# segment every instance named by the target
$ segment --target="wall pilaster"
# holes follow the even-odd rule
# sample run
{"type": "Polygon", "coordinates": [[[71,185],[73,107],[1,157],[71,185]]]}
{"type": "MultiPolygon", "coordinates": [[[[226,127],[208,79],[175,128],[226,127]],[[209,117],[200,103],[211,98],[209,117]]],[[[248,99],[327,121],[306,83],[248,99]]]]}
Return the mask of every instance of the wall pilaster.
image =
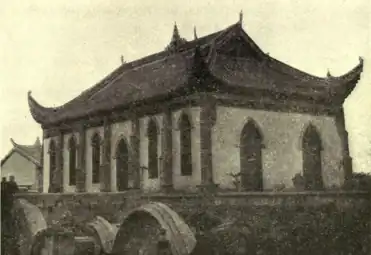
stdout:
{"type": "Polygon", "coordinates": [[[76,191],[79,192],[85,192],[86,190],[86,129],[84,125],[81,125],[78,130],[79,136],[78,157],[77,171],[76,182],[76,191]]]}
{"type": "Polygon", "coordinates": [[[132,126],[132,133],[130,137],[131,150],[130,151],[130,155],[129,174],[130,172],[134,179],[134,187],[135,189],[139,189],[141,184],[141,180],[140,159],[140,129],[139,120],[136,116],[131,122],[132,126]]]}
{"type": "Polygon", "coordinates": [[[353,170],[352,167],[352,158],[350,155],[349,148],[348,133],[346,129],[344,113],[344,111],[343,106],[340,111],[336,114],[336,127],[338,131],[340,138],[341,139],[343,148],[342,149],[342,162],[341,162],[344,172],[344,177],[345,181],[350,180],[352,177],[353,170]]]}
{"type": "Polygon", "coordinates": [[[161,188],[165,190],[171,190],[173,187],[173,176],[172,167],[173,163],[172,161],[173,157],[172,152],[172,114],[171,110],[166,110],[163,120],[163,130],[161,138],[162,138],[162,143],[161,141],[162,148],[161,181],[161,188]]]}
{"type": "Polygon", "coordinates": [[[53,176],[54,177],[53,179],[52,192],[58,193],[63,192],[63,169],[64,165],[63,158],[64,140],[64,136],[62,132],[58,132],[57,145],[56,164],[56,170],[53,176]]]}
{"type": "Polygon", "coordinates": [[[102,192],[107,192],[111,191],[111,143],[112,131],[111,124],[107,118],[104,119],[104,124],[103,128],[104,130],[103,151],[102,163],[100,169],[100,180],[101,188],[100,188],[102,192]]]}
{"type": "Polygon", "coordinates": [[[200,144],[201,148],[200,152],[201,160],[201,187],[210,187],[214,186],[213,174],[212,151],[212,130],[215,123],[216,117],[216,107],[215,102],[211,101],[206,103],[201,107],[200,118],[200,144]]]}

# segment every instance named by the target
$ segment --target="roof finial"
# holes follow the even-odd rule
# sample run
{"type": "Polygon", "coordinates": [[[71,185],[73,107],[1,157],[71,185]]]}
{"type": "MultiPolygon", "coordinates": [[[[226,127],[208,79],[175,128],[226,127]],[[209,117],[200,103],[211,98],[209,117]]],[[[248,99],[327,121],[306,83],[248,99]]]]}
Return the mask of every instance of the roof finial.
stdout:
{"type": "Polygon", "coordinates": [[[41,146],[41,145],[39,137],[38,136],[35,142],[35,146],[41,146]]]}
{"type": "Polygon", "coordinates": [[[327,76],[328,78],[332,77],[332,76],[329,69],[327,71],[327,76]]]}
{"type": "Polygon", "coordinates": [[[121,64],[124,64],[125,62],[124,57],[125,56],[121,55],[121,64]]]}
{"type": "Polygon", "coordinates": [[[239,24],[242,25],[243,21],[243,11],[241,10],[239,14],[239,24]]]}
{"type": "Polygon", "coordinates": [[[175,50],[186,41],[185,39],[180,37],[180,34],[178,29],[177,24],[178,23],[174,22],[174,25],[172,37],[170,43],[166,48],[166,50],[175,50]]]}
{"type": "Polygon", "coordinates": [[[363,57],[359,56],[359,61],[361,65],[362,65],[364,61],[363,57]]]}
{"type": "Polygon", "coordinates": [[[173,35],[173,40],[179,40],[180,38],[179,30],[178,29],[177,24],[178,23],[174,22],[173,35]]]}
{"type": "Polygon", "coordinates": [[[198,39],[196,28],[196,26],[194,26],[194,38],[195,40],[198,39]]]}

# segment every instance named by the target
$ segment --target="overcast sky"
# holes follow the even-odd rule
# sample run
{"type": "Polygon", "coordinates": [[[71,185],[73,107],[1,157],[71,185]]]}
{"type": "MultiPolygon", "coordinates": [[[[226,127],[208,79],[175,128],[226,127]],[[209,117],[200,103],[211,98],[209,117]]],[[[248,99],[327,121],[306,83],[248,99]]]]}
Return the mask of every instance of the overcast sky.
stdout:
{"type": "Polygon", "coordinates": [[[198,36],[209,34],[237,22],[240,9],[244,12],[243,25],[245,30],[260,47],[263,51],[280,60],[314,75],[325,76],[328,68],[333,76],[344,74],[358,64],[360,56],[364,56],[367,68],[360,83],[345,104],[347,128],[349,132],[351,153],[354,158],[354,167],[356,171],[371,171],[371,66],[367,61],[371,61],[370,0],[310,0],[255,0],[221,1],[191,0],[185,1],[163,0],[134,1],[80,0],[70,1],[52,0],[13,0],[2,3],[0,14],[0,57],[1,111],[2,121],[0,157],[3,157],[11,148],[10,137],[23,144],[32,144],[37,136],[41,136],[41,128],[31,117],[27,102],[27,91],[32,90],[34,98],[44,106],[58,106],[66,102],[97,82],[114,69],[120,65],[120,55],[124,55],[126,62],[163,50],[169,42],[175,20],[182,36],[188,39],[193,39],[193,27],[197,26],[198,36]]]}

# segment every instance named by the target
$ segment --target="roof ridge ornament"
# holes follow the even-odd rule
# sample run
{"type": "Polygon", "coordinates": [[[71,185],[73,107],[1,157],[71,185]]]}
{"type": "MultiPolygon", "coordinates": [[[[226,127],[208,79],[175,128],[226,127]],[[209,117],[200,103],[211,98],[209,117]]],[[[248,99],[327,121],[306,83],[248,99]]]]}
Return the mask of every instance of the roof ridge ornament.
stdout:
{"type": "Polygon", "coordinates": [[[10,141],[15,148],[17,144],[16,143],[13,138],[10,138],[10,141]]]}
{"type": "Polygon", "coordinates": [[[126,62],[123,55],[121,55],[120,60],[121,58],[121,63],[122,65],[126,63],[126,62]]]}
{"type": "Polygon", "coordinates": [[[194,26],[194,40],[197,40],[198,38],[196,28],[196,26],[194,26]]]}
{"type": "Polygon", "coordinates": [[[200,80],[203,79],[208,69],[204,58],[203,57],[199,46],[197,45],[194,50],[193,62],[192,69],[193,74],[196,78],[200,80]]]}
{"type": "Polygon", "coordinates": [[[333,77],[329,69],[327,71],[327,78],[332,78],[333,77]]]}
{"type": "Polygon", "coordinates": [[[180,38],[180,36],[176,21],[175,20],[174,25],[172,39],[175,40],[179,40],[180,38]]]}
{"type": "Polygon", "coordinates": [[[238,24],[242,25],[243,21],[243,11],[241,10],[239,14],[239,20],[238,24]]]}
{"type": "Polygon", "coordinates": [[[185,43],[186,41],[185,39],[180,36],[179,30],[175,21],[174,23],[173,32],[171,40],[169,44],[166,48],[166,50],[171,51],[176,51],[177,47],[178,47],[185,43]]]}
{"type": "Polygon", "coordinates": [[[37,137],[34,145],[37,146],[41,146],[40,138],[38,137],[37,137]]]}
{"type": "Polygon", "coordinates": [[[359,61],[362,66],[364,62],[364,58],[361,56],[359,56],[359,61]]]}

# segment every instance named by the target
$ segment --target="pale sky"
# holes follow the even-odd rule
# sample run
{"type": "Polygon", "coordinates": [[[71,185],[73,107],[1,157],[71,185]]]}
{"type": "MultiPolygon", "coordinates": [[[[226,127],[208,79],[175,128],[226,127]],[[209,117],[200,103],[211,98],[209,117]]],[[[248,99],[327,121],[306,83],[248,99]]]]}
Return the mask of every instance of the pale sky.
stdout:
{"type": "Polygon", "coordinates": [[[222,29],[238,21],[240,9],[244,12],[243,25],[245,30],[260,47],[263,51],[280,60],[299,69],[318,76],[325,76],[329,68],[333,76],[342,75],[358,64],[360,55],[365,57],[365,71],[362,79],[345,103],[346,121],[355,171],[371,171],[371,62],[371,11],[371,0],[255,0],[215,1],[199,0],[177,1],[173,0],[139,1],[76,0],[72,1],[50,0],[14,0],[4,2],[0,11],[0,54],[1,113],[2,119],[0,156],[3,157],[11,148],[10,137],[23,144],[33,144],[37,136],[41,136],[41,128],[31,117],[27,101],[27,91],[32,90],[34,98],[44,106],[59,106],[93,85],[120,65],[120,58],[122,54],[127,62],[162,50],[169,43],[175,20],[182,35],[187,39],[193,39],[193,27],[196,26],[199,37],[222,29]]]}

